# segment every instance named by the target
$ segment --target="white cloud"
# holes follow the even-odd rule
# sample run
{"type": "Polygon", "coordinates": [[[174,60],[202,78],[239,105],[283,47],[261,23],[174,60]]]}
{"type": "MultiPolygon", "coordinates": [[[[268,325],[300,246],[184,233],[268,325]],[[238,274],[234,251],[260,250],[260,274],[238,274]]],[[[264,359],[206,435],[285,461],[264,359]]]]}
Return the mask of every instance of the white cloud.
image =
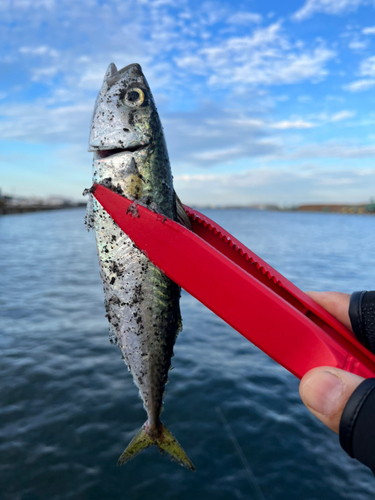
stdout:
{"type": "Polygon", "coordinates": [[[231,15],[226,21],[230,24],[240,24],[238,25],[244,24],[244,25],[252,23],[259,23],[262,21],[262,17],[260,14],[248,12],[235,12],[237,13],[231,15]]]}
{"type": "Polygon", "coordinates": [[[372,0],[307,0],[303,7],[296,12],[292,17],[294,19],[298,21],[306,19],[310,17],[316,13],[322,13],[334,15],[352,11],[355,11],[359,6],[363,5],[367,5],[373,3],[372,0]]]}
{"type": "Polygon", "coordinates": [[[362,33],[365,35],[375,35],[375,26],[371,27],[367,27],[363,29],[362,28],[362,33]]]}
{"type": "Polygon", "coordinates": [[[203,168],[225,163],[232,163],[238,159],[262,157],[281,152],[280,140],[273,136],[265,121],[248,113],[240,113],[237,109],[222,110],[212,103],[208,103],[193,112],[163,114],[162,119],[171,160],[173,166],[176,171],[187,168],[203,168]]]}
{"type": "Polygon", "coordinates": [[[243,148],[238,147],[236,148],[228,148],[213,150],[204,151],[196,153],[192,153],[192,158],[198,161],[218,163],[227,161],[239,156],[240,155],[244,155],[245,152],[243,148]]]}
{"type": "Polygon", "coordinates": [[[375,175],[375,169],[373,168],[367,168],[365,169],[361,169],[356,171],[357,175],[362,176],[368,176],[375,175]]]}
{"type": "Polygon", "coordinates": [[[177,172],[187,168],[196,168],[213,167],[217,165],[230,164],[237,160],[254,158],[272,160],[321,157],[348,158],[366,158],[375,156],[375,148],[366,146],[359,146],[338,142],[318,144],[301,147],[295,141],[282,134],[292,130],[307,130],[328,124],[338,123],[351,118],[356,115],[355,111],[345,109],[331,114],[324,113],[313,115],[307,119],[293,116],[288,119],[276,121],[244,114],[239,116],[239,111],[235,109],[222,111],[211,103],[191,113],[169,113],[162,117],[172,164],[177,172]]]}
{"type": "Polygon", "coordinates": [[[17,104],[12,106],[3,104],[0,108],[0,114],[3,118],[0,122],[0,135],[3,140],[13,140],[39,144],[53,143],[57,144],[82,142],[85,146],[88,139],[88,129],[93,107],[92,101],[69,106],[46,107],[44,102],[38,102],[34,104],[17,104]]]}
{"type": "Polygon", "coordinates": [[[275,101],[278,102],[285,102],[289,100],[290,98],[291,97],[285,94],[282,95],[279,95],[274,97],[275,101]]]}
{"type": "Polygon", "coordinates": [[[341,121],[350,118],[352,118],[356,113],[352,111],[344,110],[343,111],[335,113],[330,117],[330,121],[335,122],[341,121]]]}
{"type": "MultiPolygon", "coordinates": [[[[344,86],[344,89],[353,92],[358,92],[367,90],[371,88],[375,85],[375,78],[365,78],[353,82],[344,86]]],[[[360,65],[360,69],[359,74],[362,76],[375,77],[375,56],[373,56],[363,60],[360,65]]]]}
{"type": "Polygon", "coordinates": [[[306,95],[301,95],[297,97],[298,101],[303,103],[310,102],[312,98],[310,97],[312,96],[306,95]]]}
{"type": "Polygon", "coordinates": [[[174,176],[176,189],[184,203],[202,205],[250,205],[259,203],[282,204],[300,204],[326,202],[360,203],[367,201],[373,195],[369,177],[375,178],[375,169],[369,169],[365,177],[351,168],[339,169],[325,167],[321,168],[317,165],[298,165],[291,167],[258,167],[237,173],[229,174],[186,174],[174,176]]]}
{"type": "MultiPolygon", "coordinates": [[[[277,122],[255,121],[258,126],[262,126],[266,129],[287,130],[298,130],[309,129],[327,124],[328,123],[333,123],[343,121],[353,117],[356,115],[356,111],[343,110],[332,114],[322,113],[309,115],[309,120],[293,117],[289,119],[277,121],[277,122]]],[[[239,120],[235,121],[240,124],[239,120]]],[[[255,123],[253,119],[251,123],[255,123]]],[[[244,120],[242,123],[245,124],[244,120]]]]}
{"type": "MultiPolygon", "coordinates": [[[[12,6],[16,9],[22,9],[26,10],[31,8],[34,9],[44,8],[49,9],[53,9],[55,6],[55,0],[12,0],[12,6]]],[[[0,7],[5,9],[10,7],[9,3],[5,1],[0,2],[0,7]]]]}
{"type": "Polygon", "coordinates": [[[349,42],[348,47],[353,50],[361,50],[367,47],[368,45],[367,41],[361,40],[357,37],[355,37],[349,42]]]}
{"type": "Polygon", "coordinates": [[[186,4],[178,8],[179,12],[170,13],[168,5],[175,9],[173,2],[136,2],[132,0],[117,1],[111,0],[103,4],[97,0],[91,0],[83,4],[62,0],[58,5],[52,1],[33,2],[25,0],[20,11],[13,5],[6,14],[11,22],[22,22],[27,8],[30,12],[30,27],[17,37],[4,30],[0,35],[0,41],[10,40],[19,55],[23,56],[22,64],[33,80],[56,86],[56,82],[66,89],[71,88],[74,94],[77,87],[95,90],[99,85],[105,68],[111,59],[120,65],[135,61],[142,63],[153,88],[159,84],[182,88],[186,76],[201,75],[213,85],[230,87],[236,86],[287,84],[305,80],[317,81],[327,74],[326,63],[334,56],[333,52],[322,47],[303,48],[301,42],[291,43],[286,33],[281,30],[281,23],[274,23],[264,28],[251,29],[247,36],[228,37],[224,32],[216,36],[207,31],[207,25],[219,21],[231,24],[240,22],[259,23],[263,18],[256,12],[238,12],[225,8],[216,9],[212,14],[212,6],[205,3],[194,11],[186,4]],[[49,33],[46,43],[35,45],[35,37],[27,35],[38,30],[45,25],[49,33]],[[47,5],[59,12],[59,16],[65,19],[64,32],[59,38],[53,35],[60,28],[56,15],[46,10],[47,5]],[[176,65],[185,72],[177,71],[170,59],[171,54],[176,55],[176,65]],[[127,33],[131,33],[131,44],[127,42],[127,33]],[[101,19],[100,26],[91,19],[101,19]],[[72,28],[79,25],[79,29],[72,28]]]}
{"type": "Polygon", "coordinates": [[[362,61],[360,67],[360,74],[363,76],[375,76],[375,56],[372,56],[362,61]]]}
{"type": "Polygon", "coordinates": [[[311,128],[315,126],[313,123],[304,121],[302,120],[298,120],[292,121],[285,120],[271,124],[271,128],[283,130],[292,129],[307,129],[311,128]]]}
{"type": "Polygon", "coordinates": [[[32,71],[32,81],[36,81],[37,82],[42,80],[47,81],[45,80],[50,80],[55,76],[58,74],[61,69],[62,68],[58,65],[50,65],[46,67],[36,68],[32,71]]]}
{"type": "Polygon", "coordinates": [[[35,56],[40,56],[45,55],[53,57],[57,57],[59,54],[56,50],[44,45],[43,46],[33,47],[23,46],[19,48],[19,53],[35,56]]]}
{"type": "Polygon", "coordinates": [[[343,97],[335,95],[327,95],[325,99],[326,101],[343,102],[346,100],[343,97]]]}
{"type": "Polygon", "coordinates": [[[375,86],[375,79],[362,79],[353,82],[344,86],[343,88],[351,92],[359,92],[367,90],[375,86]]]}
{"type": "Polygon", "coordinates": [[[325,66],[327,62],[335,56],[334,52],[321,46],[309,51],[296,45],[292,45],[281,29],[281,23],[274,23],[267,27],[255,30],[252,35],[240,37],[233,37],[211,46],[206,47],[191,54],[189,53],[175,59],[176,63],[179,67],[192,73],[207,75],[209,84],[220,87],[231,86],[237,84],[242,87],[248,85],[269,85],[290,84],[301,81],[308,80],[316,81],[323,78],[327,73],[325,66]]]}
{"type": "Polygon", "coordinates": [[[174,4],[174,0],[138,0],[139,2],[144,4],[149,5],[153,7],[158,7],[164,5],[172,5],[174,4]]]}
{"type": "Polygon", "coordinates": [[[320,184],[322,185],[335,186],[350,185],[354,182],[352,177],[339,177],[337,178],[323,178],[320,180],[320,184]]]}
{"type": "Polygon", "coordinates": [[[342,110],[332,114],[324,112],[319,113],[315,113],[308,115],[309,120],[314,120],[313,126],[320,126],[332,123],[343,121],[350,118],[354,117],[357,113],[354,111],[346,110],[342,110]]]}
{"type": "Polygon", "coordinates": [[[348,159],[354,159],[375,158],[375,146],[363,145],[349,145],[345,143],[336,141],[331,141],[326,143],[314,144],[310,144],[297,150],[291,154],[285,155],[284,158],[295,159],[327,158],[348,159]]]}

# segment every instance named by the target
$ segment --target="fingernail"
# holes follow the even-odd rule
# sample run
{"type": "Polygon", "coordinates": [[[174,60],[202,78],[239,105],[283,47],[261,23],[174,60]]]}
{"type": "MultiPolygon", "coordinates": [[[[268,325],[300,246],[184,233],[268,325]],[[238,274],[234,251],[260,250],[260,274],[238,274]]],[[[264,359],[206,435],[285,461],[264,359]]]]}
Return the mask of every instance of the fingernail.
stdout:
{"type": "Polygon", "coordinates": [[[345,389],[345,385],[342,380],[332,373],[327,371],[314,372],[304,384],[302,391],[304,403],[316,412],[328,417],[340,407],[340,400],[345,389]]]}

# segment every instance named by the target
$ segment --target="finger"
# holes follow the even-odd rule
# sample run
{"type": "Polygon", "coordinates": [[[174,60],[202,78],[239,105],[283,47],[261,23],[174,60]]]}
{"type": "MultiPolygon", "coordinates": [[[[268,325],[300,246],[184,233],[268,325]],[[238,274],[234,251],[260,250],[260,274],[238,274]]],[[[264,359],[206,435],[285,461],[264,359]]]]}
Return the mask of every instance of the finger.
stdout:
{"type": "Polygon", "coordinates": [[[303,402],[309,410],[315,416],[336,433],[339,433],[339,425],[342,412],[350,396],[356,388],[364,379],[356,375],[337,368],[329,367],[319,367],[312,370],[305,374],[300,383],[300,395],[303,402]]]}
{"type": "Polygon", "coordinates": [[[343,293],[339,292],[320,292],[309,291],[304,292],[311,297],[311,298],[325,309],[333,316],[337,319],[352,331],[351,323],[349,316],[349,310],[350,294],[343,293]]]}

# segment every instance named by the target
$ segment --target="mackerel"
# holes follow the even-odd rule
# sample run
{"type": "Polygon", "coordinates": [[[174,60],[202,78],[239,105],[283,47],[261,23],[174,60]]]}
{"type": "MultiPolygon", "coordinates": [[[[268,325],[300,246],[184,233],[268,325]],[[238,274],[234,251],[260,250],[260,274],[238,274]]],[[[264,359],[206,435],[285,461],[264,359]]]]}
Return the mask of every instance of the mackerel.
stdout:
{"type": "MultiPolygon", "coordinates": [[[[177,441],[160,420],[164,390],[167,381],[176,338],[182,327],[179,304],[180,288],[153,265],[116,224],[95,198],[91,194],[86,220],[95,230],[98,254],[111,342],[117,344],[139,390],[148,419],[120,457],[117,465],[124,464],[146,448],[155,445],[170,455],[173,460],[194,471],[193,465],[177,441]]],[[[188,218],[173,188],[172,175],[165,141],[161,124],[150,88],[139,64],[132,64],[118,71],[112,62],[108,68],[94,108],[89,141],[89,151],[94,152],[93,171],[93,183],[101,184],[134,201],[132,216],[138,217],[136,204],[141,204],[176,221],[188,225],[188,218]]]]}

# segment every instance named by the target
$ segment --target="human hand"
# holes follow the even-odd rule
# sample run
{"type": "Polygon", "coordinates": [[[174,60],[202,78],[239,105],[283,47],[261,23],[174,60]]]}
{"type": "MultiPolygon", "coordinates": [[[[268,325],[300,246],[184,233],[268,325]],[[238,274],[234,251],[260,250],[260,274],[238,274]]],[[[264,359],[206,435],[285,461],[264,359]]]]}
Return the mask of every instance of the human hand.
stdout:
{"type": "MultiPolygon", "coordinates": [[[[350,396],[357,387],[364,379],[359,376],[346,371],[331,367],[319,367],[311,370],[305,374],[300,383],[300,395],[303,402],[310,412],[336,433],[339,433],[339,424],[343,410],[350,396]]],[[[350,298],[350,294],[346,294],[337,292],[306,292],[310,297],[324,308],[348,328],[352,330],[348,312],[350,298]]]]}

